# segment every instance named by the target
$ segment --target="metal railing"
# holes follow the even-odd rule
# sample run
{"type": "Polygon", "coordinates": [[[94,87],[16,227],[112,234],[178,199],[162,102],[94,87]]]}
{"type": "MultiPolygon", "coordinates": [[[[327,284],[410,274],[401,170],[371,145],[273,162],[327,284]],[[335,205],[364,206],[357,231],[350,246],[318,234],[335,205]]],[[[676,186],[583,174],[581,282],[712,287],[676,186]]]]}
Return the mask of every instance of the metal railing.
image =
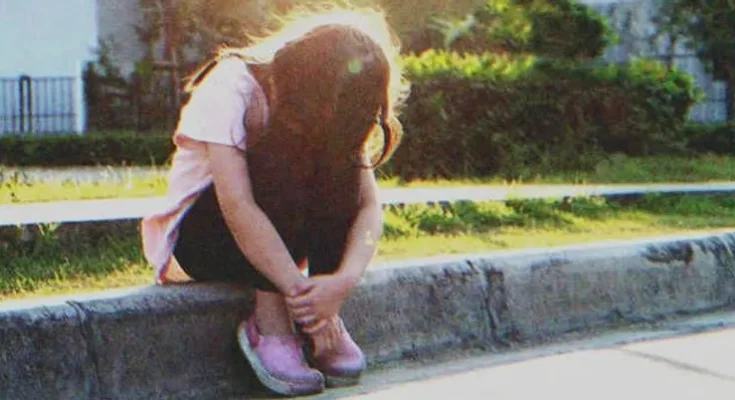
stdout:
{"type": "Polygon", "coordinates": [[[76,79],[72,77],[32,77],[24,75],[17,78],[0,78],[0,134],[57,133],[67,133],[76,131],[77,112],[75,102],[76,79]]]}
{"type": "MultiPolygon", "coordinates": [[[[672,184],[641,184],[559,185],[484,186],[423,188],[381,188],[381,201],[384,206],[401,206],[413,204],[443,204],[460,201],[469,201],[478,202],[529,199],[561,199],[573,197],[598,196],[613,198],[642,196],[648,194],[709,195],[719,194],[728,195],[735,193],[735,183],[727,182],[718,183],[672,184]]],[[[0,204],[0,227],[55,223],[77,223],[139,219],[158,211],[165,209],[167,202],[165,195],[156,197],[112,199],[10,204],[0,204]]]]}

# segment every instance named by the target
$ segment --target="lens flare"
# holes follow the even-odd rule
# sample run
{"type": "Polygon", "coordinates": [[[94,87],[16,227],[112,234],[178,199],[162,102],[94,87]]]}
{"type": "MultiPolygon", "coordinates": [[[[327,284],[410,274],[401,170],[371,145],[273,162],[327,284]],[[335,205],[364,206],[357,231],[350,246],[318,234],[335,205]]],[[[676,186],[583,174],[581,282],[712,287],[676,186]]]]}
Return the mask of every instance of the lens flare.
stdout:
{"type": "Polygon", "coordinates": [[[348,64],[348,70],[350,73],[355,75],[360,73],[361,72],[363,68],[363,64],[361,60],[357,59],[352,59],[348,64]]]}

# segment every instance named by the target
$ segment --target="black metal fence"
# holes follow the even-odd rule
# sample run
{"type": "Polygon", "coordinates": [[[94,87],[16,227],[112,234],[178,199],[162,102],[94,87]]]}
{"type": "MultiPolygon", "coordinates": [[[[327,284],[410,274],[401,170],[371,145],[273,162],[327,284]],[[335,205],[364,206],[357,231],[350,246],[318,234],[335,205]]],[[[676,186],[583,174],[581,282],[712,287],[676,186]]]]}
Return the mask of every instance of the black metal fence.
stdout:
{"type": "Polygon", "coordinates": [[[84,73],[84,83],[85,101],[87,114],[86,125],[86,130],[103,132],[110,131],[169,132],[175,125],[179,109],[180,85],[171,71],[161,70],[154,70],[146,74],[133,73],[128,79],[100,75],[93,68],[87,68],[84,73]]]}
{"type": "Polygon", "coordinates": [[[17,78],[0,78],[0,135],[16,134],[25,135],[32,134],[39,135],[74,133],[79,130],[104,132],[111,131],[170,131],[174,126],[178,115],[180,95],[178,82],[170,71],[156,71],[143,77],[135,73],[128,79],[102,77],[87,69],[81,78],[69,77],[32,77],[24,75],[17,78]],[[84,126],[78,126],[79,112],[84,112],[84,126]],[[82,79],[83,87],[78,86],[82,79]]]}
{"type": "Polygon", "coordinates": [[[32,77],[24,75],[18,78],[0,78],[0,134],[57,133],[66,133],[76,131],[78,114],[76,97],[77,80],[73,77],[32,77]]]}

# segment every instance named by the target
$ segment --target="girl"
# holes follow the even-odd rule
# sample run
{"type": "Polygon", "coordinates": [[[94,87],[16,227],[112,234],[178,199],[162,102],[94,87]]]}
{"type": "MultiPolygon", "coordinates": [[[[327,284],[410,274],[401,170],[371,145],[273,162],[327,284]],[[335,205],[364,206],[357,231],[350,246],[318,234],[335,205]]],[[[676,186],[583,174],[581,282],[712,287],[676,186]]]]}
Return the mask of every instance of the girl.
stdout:
{"type": "Polygon", "coordinates": [[[143,220],[142,232],[145,255],[156,268],[158,284],[189,280],[251,283],[255,288],[255,313],[238,327],[238,341],[261,382],[270,389],[285,396],[320,392],[325,387],[358,383],[366,359],[339,319],[340,306],[359,280],[375,252],[382,229],[381,205],[372,168],[386,161],[399,142],[403,130],[395,117],[395,109],[405,98],[408,88],[396,63],[399,53],[383,14],[376,11],[337,9],[310,15],[293,13],[281,30],[244,49],[226,49],[194,75],[186,90],[192,94],[181,115],[174,139],[176,146],[169,177],[169,208],[143,220]],[[372,135],[383,138],[380,152],[371,153],[372,135]],[[307,348],[302,350],[301,339],[306,338],[307,348]]]}

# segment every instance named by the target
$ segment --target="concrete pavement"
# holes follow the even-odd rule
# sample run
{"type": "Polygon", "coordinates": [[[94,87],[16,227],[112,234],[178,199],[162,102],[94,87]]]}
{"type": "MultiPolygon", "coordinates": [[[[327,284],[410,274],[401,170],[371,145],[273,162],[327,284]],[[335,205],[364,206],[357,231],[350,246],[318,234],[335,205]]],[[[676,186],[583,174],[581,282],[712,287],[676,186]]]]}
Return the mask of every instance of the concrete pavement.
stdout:
{"type": "MultiPolygon", "coordinates": [[[[360,387],[328,391],[311,399],[332,399],[341,398],[379,400],[386,399],[541,399],[585,400],[590,399],[632,400],[641,399],[649,400],[732,399],[735,395],[735,312],[711,314],[700,318],[666,322],[656,327],[621,330],[576,340],[513,352],[415,364],[406,364],[369,373],[360,387]]],[[[270,398],[267,394],[259,398],[270,398]]]]}
{"type": "Polygon", "coordinates": [[[148,167],[140,166],[118,167],[114,166],[96,167],[92,166],[60,167],[51,168],[43,167],[16,167],[0,166],[0,172],[7,177],[14,177],[24,182],[34,183],[35,182],[49,182],[47,181],[86,183],[103,181],[108,182],[125,182],[133,178],[143,179],[164,178],[168,175],[168,167],[148,167]]]}

